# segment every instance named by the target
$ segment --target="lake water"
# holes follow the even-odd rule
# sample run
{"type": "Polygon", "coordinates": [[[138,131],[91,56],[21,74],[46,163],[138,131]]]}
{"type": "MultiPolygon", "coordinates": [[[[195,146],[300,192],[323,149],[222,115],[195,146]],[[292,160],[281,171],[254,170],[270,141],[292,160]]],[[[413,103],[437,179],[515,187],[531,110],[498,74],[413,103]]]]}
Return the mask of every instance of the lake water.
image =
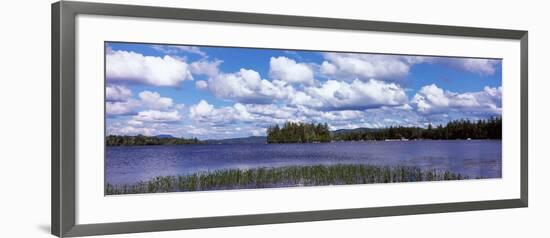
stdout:
{"type": "Polygon", "coordinates": [[[106,176],[107,182],[114,185],[119,184],[128,184],[140,181],[145,181],[157,176],[178,175],[229,168],[237,168],[241,169],[261,167],[274,167],[294,165],[303,165],[360,164],[393,166],[397,165],[416,166],[422,169],[445,170],[473,177],[501,178],[501,154],[502,148],[500,140],[425,140],[423,141],[383,141],[345,142],[314,144],[213,144],[193,145],[106,147],[106,176]]]}

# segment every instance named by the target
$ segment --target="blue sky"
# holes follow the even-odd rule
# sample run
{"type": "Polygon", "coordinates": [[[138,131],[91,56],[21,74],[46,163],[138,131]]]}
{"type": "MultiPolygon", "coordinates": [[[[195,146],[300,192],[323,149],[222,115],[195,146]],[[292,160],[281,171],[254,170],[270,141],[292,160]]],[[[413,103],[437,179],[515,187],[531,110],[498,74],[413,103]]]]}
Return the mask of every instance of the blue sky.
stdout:
{"type": "Polygon", "coordinates": [[[454,119],[481,119],[501,115],[501,81],[502,77],[501,60],[493,59],[396,55],[265,49],[122,43],[106,43],[106,89],[107,133],[125,135],[143,134],[148,135],[169,134],[180,137],[196,137],[200,139],[243,137],[255,135],[265,135],[265,129],[271,125],[292,121],[328,123],[331,129],[366,127],[378,128],[399,125],[424,127],[430,124],[442,124],[454,119]]]}

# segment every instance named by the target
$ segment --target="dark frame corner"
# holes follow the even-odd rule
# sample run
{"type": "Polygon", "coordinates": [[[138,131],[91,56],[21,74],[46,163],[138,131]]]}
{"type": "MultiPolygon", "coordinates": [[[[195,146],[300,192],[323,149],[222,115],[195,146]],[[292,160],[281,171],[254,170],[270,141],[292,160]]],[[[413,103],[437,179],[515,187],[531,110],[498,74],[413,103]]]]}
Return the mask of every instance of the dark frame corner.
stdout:
{"type": "Polygon", "coordinates": [[[51,122],[51,138],[52,142],[51,155],[51,180],[52,184],[51,199],[51,234],[61,237],[66,237],[141,232],[266,224],[358,218],[434,213],[528,207],[528,35],[527,31],[467,27],[403,23],[279,15],[202,10],[126,5],[62,1],[53,3],[51,9],[51,58],[52,62],[51,81],[51,101],[52,105],[51,122]],[[516,199],[399,206],[298,212],[197,218],[92,224],[76,224],[75,189],[75,48],[75,17],[79,14],[172,19],[288,26],[409,33],[493,38],[519,40],[521,47],[521,187],[521,197],[516,199]]]}

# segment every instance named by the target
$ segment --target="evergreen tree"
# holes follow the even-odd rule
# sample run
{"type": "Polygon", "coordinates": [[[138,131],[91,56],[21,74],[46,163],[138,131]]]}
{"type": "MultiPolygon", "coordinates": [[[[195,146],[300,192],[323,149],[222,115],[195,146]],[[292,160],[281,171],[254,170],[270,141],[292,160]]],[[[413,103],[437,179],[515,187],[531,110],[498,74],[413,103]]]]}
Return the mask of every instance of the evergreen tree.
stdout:
{"type": "Polygon", "coordinates": [[[190,139],[180,138],[163,138],[152,136],[145,136],[140,134],[135,136],[130,136],[110,135],[106,137],[106,146],[127,146],[150,145],[174,145],[195,144],[200,144],[205,143],[195,138],[190,139]]]}
{"type": "Polygon", "coordinates": [[[379,140],[396,139],[407,139],[411,140],[418,139],[432,139],[437,140],[460,139],[502,139],[502,119],[499,117],[492,117],[486,120],[471,121],[466,119],[449,121],[446,125],[436,125],[428,124],[427,128],[415,127],[391,126],[387,128],[363,130],[332,134],[327,123],[322,123],[285,122],[282,127],[275,125],[267,129],[267,143],[305,143],[339,141],[379,140]]]}

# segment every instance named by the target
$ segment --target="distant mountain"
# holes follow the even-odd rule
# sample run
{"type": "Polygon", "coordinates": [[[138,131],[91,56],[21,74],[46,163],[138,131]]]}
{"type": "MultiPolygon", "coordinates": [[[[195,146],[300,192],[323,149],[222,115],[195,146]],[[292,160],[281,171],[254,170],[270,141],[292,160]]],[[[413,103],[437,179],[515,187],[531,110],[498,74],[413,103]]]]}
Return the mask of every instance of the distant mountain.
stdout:
{"type": "Polygon", "coordinates": [[[203,141],[209,144],[261,144],[266,143],[268,137],[264,136],[249,136],[251,137],[237,138],[224,139],[210,140],[205,140],[203,141]]]}
{"type": "Polygon", "coordinates": [[[341,129],[333,131],[331,132],[335,135],[337,135],[349,133],[357,133],[372,132],[376,132],[381,130],[383,129],[371,128],[356,128],[354,129],[341,129]]]}
{"type": "Polygon", "coordinates": [[[159,134],[161,135],[157,135],[154,137],[161,138],[175,138],[171,135],[167,134],[159,134]]]}
{"type": "MultiPolygon", "coordinates": [[[[265,136],[249,136],[251,137],[236,138],[222,139],[218,139],[204,140],[202,141],[208,144],[257,144],[255,143],[262,144],[267,143],[267,137],[265,136]]],[[[353,129],[343,129],[332,131],[333,134],[336,135],[354,132],[373,132],[381,130],[382,129],[368,128],[357,128],[353,129]]]]}

